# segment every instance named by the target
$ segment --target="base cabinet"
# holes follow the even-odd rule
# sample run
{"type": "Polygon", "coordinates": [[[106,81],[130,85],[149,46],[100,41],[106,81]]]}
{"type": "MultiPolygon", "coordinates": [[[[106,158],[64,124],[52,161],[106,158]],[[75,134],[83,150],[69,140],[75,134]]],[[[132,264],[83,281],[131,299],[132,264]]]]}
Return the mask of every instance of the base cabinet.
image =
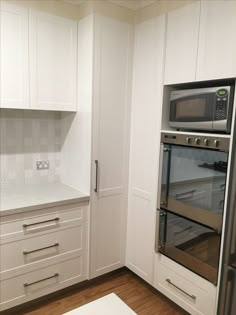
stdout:
{"type": "Polygon", "coordinates": [[[209,282],[193,273],[180,265],[169,259],[161,254],[155,254],[155,268],[154,287],[188,312],[193,315],[215,315],[216,293],[216,286],[215,286],[209,282]]]}
{"type": "Polygon", "coordinates": [[[59,290],[87,279],[86,278],[85,273],[87,261],[85,254],[72,258],[65,258],[61,261],[52,262],[46,266],[33,271],[22,274],[21,275],[7,278],[2,277],[0,284],[1,298],[0,310],[4,310],[11,307],[24,303],[42,296],[59,290]]]}
{"type": "Polygon", "coordinates": [[[0,238],[0,311],[2,311],[37,298],[59,290],[82,281],[88,279],[88,203],[77,203],[64,206],[55,207],[1,217],[0,238]]]}

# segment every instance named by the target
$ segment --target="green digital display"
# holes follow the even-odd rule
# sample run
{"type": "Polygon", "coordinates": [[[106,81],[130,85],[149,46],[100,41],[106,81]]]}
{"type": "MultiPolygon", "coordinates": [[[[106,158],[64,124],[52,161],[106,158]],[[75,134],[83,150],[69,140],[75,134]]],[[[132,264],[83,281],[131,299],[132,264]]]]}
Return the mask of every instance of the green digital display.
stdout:
{"type": "Polygon", "coordinates": [[[227,94],[227,90],[223,89],[221,89],[217,91],[217,95],[220,96],[226,96],[227,94]]]}

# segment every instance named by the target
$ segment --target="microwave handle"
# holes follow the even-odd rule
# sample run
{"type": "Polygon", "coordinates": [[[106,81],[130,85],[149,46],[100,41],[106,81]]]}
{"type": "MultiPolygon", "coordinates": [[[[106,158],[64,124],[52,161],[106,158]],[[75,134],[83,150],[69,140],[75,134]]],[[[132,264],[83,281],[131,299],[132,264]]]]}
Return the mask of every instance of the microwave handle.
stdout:
{"type": "MultiPolygon", "coordinates": [[[[160,153],[159,166],[158,183],[157,202],[157,210],[161,209],[162,207],[167,205],[167,189],[164,197],[163,199],[162,190],[162,179],[164,174],[163,173],[163,162],[166,157],[165,155],[168,154],[168,155],[167,159],[169,160],[170,149],[169,146],[165,145],[162,143],[161,142],[160,149],[160,153]]],[[[166,177],[168,181],[168,174],[166,174],[166,177]]],[[[166,184],[166,190],[167,188],[167,182],[166,184]]]]}

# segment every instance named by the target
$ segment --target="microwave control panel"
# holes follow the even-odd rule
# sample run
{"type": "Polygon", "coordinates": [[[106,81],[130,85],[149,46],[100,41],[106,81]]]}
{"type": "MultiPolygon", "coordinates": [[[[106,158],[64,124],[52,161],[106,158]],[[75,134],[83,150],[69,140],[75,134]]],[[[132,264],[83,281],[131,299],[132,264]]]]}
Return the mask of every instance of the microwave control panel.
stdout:
{"type": "Polygon", "coordinates": [[[228,92],[226,89],[222,88],[222,89],[217,90],[216,95],[216,105],[215,116],[215,120],[223,120],[227,118],[228,99],[228,92]]]}

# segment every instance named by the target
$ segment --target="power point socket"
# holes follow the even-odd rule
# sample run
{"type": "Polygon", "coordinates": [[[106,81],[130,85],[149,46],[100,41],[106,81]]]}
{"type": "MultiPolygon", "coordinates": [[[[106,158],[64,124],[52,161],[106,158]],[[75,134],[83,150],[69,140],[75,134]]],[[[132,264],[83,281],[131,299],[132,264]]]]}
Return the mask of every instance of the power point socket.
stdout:
{"type": "Polygon", "coordinates": [[[37,170],[44,170],[49,169],[49,160],[45,160],[47,161],[36,161],[36,164],[37,170]]]}

